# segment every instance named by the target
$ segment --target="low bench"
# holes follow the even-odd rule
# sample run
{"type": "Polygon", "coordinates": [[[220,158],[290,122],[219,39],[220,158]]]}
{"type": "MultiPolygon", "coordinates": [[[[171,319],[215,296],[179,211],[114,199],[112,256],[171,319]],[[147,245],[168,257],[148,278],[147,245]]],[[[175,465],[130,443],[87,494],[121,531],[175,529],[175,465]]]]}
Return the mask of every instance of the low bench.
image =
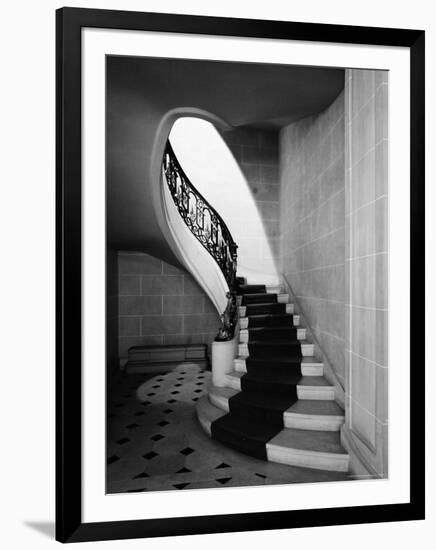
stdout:
{"type": "Polygon", "coordinates": [[[206,344],[185,344],[183,345],[165,345],[143,346],[135,346],[128,349],[128,360],[125,366],[126,373],[159,373],[168,372],[172,370],[177,366],[184,363],[194,363],[205,369],[209,366],[209,361],[206,344]]]}

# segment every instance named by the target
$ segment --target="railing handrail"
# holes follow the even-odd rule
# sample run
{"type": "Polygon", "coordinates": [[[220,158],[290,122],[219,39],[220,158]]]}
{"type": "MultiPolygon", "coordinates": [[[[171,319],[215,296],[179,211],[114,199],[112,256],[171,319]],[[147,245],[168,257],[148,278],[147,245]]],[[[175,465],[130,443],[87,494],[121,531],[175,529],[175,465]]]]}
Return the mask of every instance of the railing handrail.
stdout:
{"type": "Polygon", "coordinates": [[[192,233],[214,259],[224,276],[229,288],[226,296],[227,304],[225,311],[221,314],[222,326],[217,337],[218,340],[228,340],[232,338],[236,324],[236,286],[237,246],[225,222],[216,210],[193,185],[180,164],[168,139],[165,149],[162,166],[171,195],[182,219],[192,233]],[[193,198],[191,203],[191,194],[193,198]]]}
{"type": "Polygon", "coordinates": [[[173,161],[191,189],[195,192],[204,203],[207,204],[209,209],[213,212],[220,222],[220,223],[224,228],[227,234],[232,245],[237,248],[237,245],[234,240],[226,224],[220,215],[215,208],[211,205],[194,185],[188,177],[179,162],[170,143],[168,138],[166,146],[165,153],[167,153],[171,156],[173,161]]]}

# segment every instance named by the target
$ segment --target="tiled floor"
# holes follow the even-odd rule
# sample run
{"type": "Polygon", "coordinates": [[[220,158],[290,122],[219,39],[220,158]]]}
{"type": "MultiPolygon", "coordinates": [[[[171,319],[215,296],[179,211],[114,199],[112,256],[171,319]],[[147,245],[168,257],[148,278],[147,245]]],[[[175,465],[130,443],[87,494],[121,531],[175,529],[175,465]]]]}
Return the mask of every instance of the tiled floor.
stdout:
{"type": "Polygon", "coordinates": [[[182,364],[170,373],[157,375],[125,375],[116,387],[108,403],[107,488],[108,493],[172,490],[311,482],[346,480],[347,476],[343,474],[287,466],[261,461],[236,452],[210,439],[198,423],[195,412],[196,401],[205,393],[211,374],[194,364],[182,364]]]}

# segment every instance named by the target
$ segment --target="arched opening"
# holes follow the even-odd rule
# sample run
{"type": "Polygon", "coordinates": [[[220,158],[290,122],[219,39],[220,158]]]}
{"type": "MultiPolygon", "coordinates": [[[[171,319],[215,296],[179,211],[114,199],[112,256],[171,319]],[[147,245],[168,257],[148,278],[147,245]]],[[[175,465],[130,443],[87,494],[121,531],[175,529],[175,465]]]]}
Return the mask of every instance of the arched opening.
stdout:
{"type": "Polygon", "coordinates": [[[280,282],[274,257],[264,223],[249,185],[231,151],[220,133],[212,123],[200,118],[188,117],[180,117],[173,124],[169,136],[172,147],[178,159],[190,181],[212,206],[217,210],[224,220],[238,246],[238,276],[246,277],[249,282],[276,284],[280,282]]]}

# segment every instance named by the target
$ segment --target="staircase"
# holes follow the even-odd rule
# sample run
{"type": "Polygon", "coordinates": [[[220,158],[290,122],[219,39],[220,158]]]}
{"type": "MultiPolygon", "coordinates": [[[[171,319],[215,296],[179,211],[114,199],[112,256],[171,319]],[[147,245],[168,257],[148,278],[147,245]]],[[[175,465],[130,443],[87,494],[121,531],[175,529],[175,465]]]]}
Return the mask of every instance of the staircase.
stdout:
{"type": "Polygon", "coordinates": [[[341,446],[339,430],[344,421],[344,412],[334,399],[334,389],[323,376],[323,364],[314,358],[314,346],[306,340],[306,330],[299,326],[299,315],[294,315],[293,305],[288,303],[288,295],[279,293],[279,289],[268,289],[263,285],[247,285],[245,280],[238,279],[237,288],[240,326],[239,355],[234,361],[234,370],[227,375],[226,387],[210,387],[208,396],[204,396],[198,403],[197,414],[201,424],[211,437],[236,450],[260,459],[296,466],[340,472],[348,472],[349,457],[341,446]]]}
{"type": "MultiPolygon", "coordinates": [[[[288,295],[280,293],[280,288],[268,288],[264,285],[248,285],[245,279],[237,278],[237,245],[221,216],[194,187],[184,172],[170,145],[167,141],[162,167],[164,190],[168,197],[168,224],[184,221],[183,228],[189,230],[188,241],[192,235],[214,261],[206,271],[204,260],[197,272],[198,278],[207,271],[209,279],[203,282],[209,296],[222,313],[222,326],[214,342],[229,343],[224,369],[219,372],[224,378],[217,378],[225,387],[211,386],[207,395],[197,402],[197,416],[202,426],[212,438],[236,450],[261,459],[290,465],[337,472],[348,472],[349,457],[341,446],[339,432],[344,420],[344,412],[335,400],[335,389],[323,376],[323,365],[314,356],[314,345],[306,340],[306,330],[299,326],[299,316],[294,314],[293,305],[288,303],[288,295]],[[234,356],[234,335],[239,322],[238,356],[233,361],[233,370],[227,373],[229,362],[234,356]],[[171,217],[169,201],[173,202],[173,217],[171,217]]],[[[198,252],[190,248],[193,258],[199,258],[198,252]]],[[[182,232],[182,226],[174,235],[182,232]]],[[[195,271],[194,261],[191,272],[195,271]]],[[[186,248],[184,256],[189,256],[186,248]]]]}

